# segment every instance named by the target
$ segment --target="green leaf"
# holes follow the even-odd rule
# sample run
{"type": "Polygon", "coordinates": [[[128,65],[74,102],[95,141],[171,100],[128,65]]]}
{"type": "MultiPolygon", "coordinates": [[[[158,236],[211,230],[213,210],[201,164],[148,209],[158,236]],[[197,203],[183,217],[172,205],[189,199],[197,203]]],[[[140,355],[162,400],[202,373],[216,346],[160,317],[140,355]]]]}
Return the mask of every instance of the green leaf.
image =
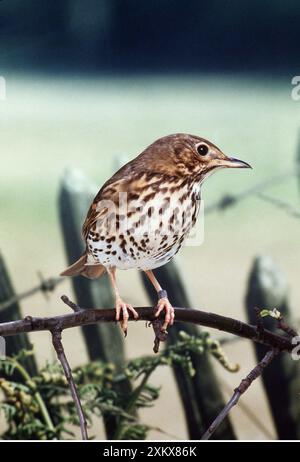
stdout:
{"type": "Polygon", "coordinates": [[[280,311],[275,308],[273,310],[265,309],[264,309],[260,312],[260,316],[262,317],[266,317],[268,316],[272,317],[276,319],[280,319],[281,318],[281,314],[280,311]]]}

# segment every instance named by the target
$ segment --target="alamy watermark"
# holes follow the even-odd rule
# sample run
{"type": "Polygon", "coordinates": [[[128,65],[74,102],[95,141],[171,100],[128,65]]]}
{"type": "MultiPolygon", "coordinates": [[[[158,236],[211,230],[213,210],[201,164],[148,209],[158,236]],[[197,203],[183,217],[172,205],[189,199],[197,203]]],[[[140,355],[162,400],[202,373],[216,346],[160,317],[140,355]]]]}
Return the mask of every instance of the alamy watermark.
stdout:
{"type": "Polygon", "coordinates": [[[0,336],[0,360],[6,358],[6,342],[4,337],[0,336]]]}
{"type": "Polygon", "coordinates": [[[300,336],[296,336],[292,338],[292,344],[295,345],[291,353],[292,358],[294,361],[298,361],[300,358],[300,336]]]}
{"type": "Polygon", "coordinates": [[[291,81],[291,84],[294,86],[291,92],[291,98],[295,101],[300,101],[300,75],[296,76],[294,76],[291,81]]]}
{"type": "Polygon", "coordinates": [[[2,101],[6,100],[6,81],[4,77],[2,76],[0,76],[0,101],[2,101]]]}
{"type": "MultiPolygon", "coordinates": [[[[88,243],[94,248],[94,243],[98,241],[102,247],[102,242],[107,236],[107,242],[116,240],[110,236],[120,235],[122,240],[128,240],[128,242],[136,243],[138,247],[146,240],[155,240],[161,251],[168,246],[167,242],[176,242],[180,239],[185,241],[185,245],[190,246],[200,246],[204,240],[204,201],[198,197],[193,200],[181,201],[175,196],[169,195],[164,196],[159,192],[156,194],[149,194],[152,200],[144,201],[139,197],[132,199],[128,198],[127,192],[120,192],[117,205],[113,200],[100,200],[94,209],[98,223],[99,233],[94,229],[90,230],[88,237],[88,243]],[[101,236],[101,229],[104,234],[101,236]],[[160,246],[164,243],[163,247],[160,246]]],[[[114,247],[111,243],[109,248],[114,247]]]]}

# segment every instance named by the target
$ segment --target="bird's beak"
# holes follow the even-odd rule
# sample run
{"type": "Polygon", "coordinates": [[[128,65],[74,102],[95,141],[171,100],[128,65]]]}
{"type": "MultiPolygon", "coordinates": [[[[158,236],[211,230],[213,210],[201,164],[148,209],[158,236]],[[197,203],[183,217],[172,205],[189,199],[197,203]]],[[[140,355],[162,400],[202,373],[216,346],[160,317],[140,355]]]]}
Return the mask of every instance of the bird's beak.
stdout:
{"type": "Polygon", "coordinates": [[[220,166],[228,168],[252,168],[247,162],[231,157],[225,157],[225,158],[220,160],[220,166]]]}

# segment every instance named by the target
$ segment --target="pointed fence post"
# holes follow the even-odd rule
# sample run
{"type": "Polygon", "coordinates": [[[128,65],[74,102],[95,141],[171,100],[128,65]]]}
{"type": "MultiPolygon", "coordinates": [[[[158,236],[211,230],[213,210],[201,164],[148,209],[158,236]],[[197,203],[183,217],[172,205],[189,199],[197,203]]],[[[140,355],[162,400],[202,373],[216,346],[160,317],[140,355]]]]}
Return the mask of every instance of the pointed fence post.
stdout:
{"type": "MultiPolygon", "coordinates": [[[[219,385],[209,358],[207,354],[201,355],[192,355],[193,365],[196,373],[194,377],[187,376],[181,366],[175,366],[173,369],[177,385],[184,410],[190,439],[200,439],[209,426],[225,405],[219,385]]],[[[176,262],[173,260],[164,266],[155,270],[155,274],[163,288],[167,290],[170,299],[174,306],[191,306],[176,262]]],[[[179,338],[179,332],[184,331],[190,335],[198,336],[200,331],[198,327],[191,324],[176,322],[169,330],[167,341],[170,344],[174,344],[179,338]]],[[[214,439],[228,440],[229,439],[236,439],[232,426],[227,417],[214,436],[214,439]]],[[[154,306],[157,302],[157,296],[153,288],[145,274],[141,273],[145,287],[154,306]]]]}
{"type": "MultiPolygon", "coordinates": [[[[9,300],[16,295],[3,257],[0,253],[0,322],[7,322],[16,320],[22,318],[21,310],[19,304],[16,302],[5,308],[1,309],[1,304],[9,300]]],[[[6,356],[11,356],[18,353],[21,349],[30,350],[32,347],[27,334],[21,334],[16,336],[6,337],[5,342],[6,356]]],[[[31,376],[37,375],[37,367],[35,359],[32,354],[21,361],[23,365],[31,376]]]]}
{"type": "MultiPolygon", "coordinates": [[[[81,256],[84,250],[84,245],[82,237],[82,225],[91,202],[97,191],[80,171],[73,170],[65,172],[61,185],[59,197],[59,208],[60,218],[64,240],[68,263],[72,263],[81,256]]],[[[113,363],[119,372],[124,365],[125,361],[124,349],[122,335],[117,325],[100,323],[97,325],[82,327],[83,334],[89,356],[91,360],[101,360],[113,363]]],[[[99,279],[91,280],[80,276],[72,278],[72,282],[77,301],[79,305],[91,308],[109,308],[114,306],[114,300],[109,281],[106,274],[99,279]]],[[[118,391],[125,394],[129,393],[131,389],[130,383],[127,379],[118,384],[118,391]]],[[[115,421],[106,422],[106,429],[108,438],[112,437],[115,429],[115,421]]]]}
{"type": "MultiPolygon", "coordinates": [[[[272,413],[279,439],[283,440],[290,439],[300,439],[300,402],[299,398],[300,382],[300,361],[292,361],[290,355],[286,354],[284,355],[278,355],[264,372],[262,378],[267,397],[272,413]]],[[[285,320],[291,327],[295,324],[291,318],[288,297],[288,290],[286,281],[281,271],[275,264],[271,258],[261,256],[256,258],[252,267],[249,278],[246,299],[246,308],[249,321],[252,325],[256,323],[256,315],[253,307],[261,309],[271,309],[276,308],[281,312],[285,320]]],[[[273,331],[277,331],[276,320],[269,318],[264,318],[264,323],[265,327],[273,331]]],[[[257,358],[260,361],[266,352],[265,348],[259,344],[255,344],[255,350],[257,358]]]]}

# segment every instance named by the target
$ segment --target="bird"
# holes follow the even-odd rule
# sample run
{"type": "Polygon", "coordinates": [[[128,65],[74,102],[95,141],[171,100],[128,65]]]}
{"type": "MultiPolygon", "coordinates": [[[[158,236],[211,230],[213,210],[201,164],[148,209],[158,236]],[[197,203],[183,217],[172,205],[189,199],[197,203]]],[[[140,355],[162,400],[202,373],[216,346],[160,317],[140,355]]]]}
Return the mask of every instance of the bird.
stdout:
{"type": "Polygon", "coordinates": [[[162,331],[167,332],[168,327],[174,323],[175,315],[166,290],[162,288],[152,270],[168,263],[181,248],[196,222],[200,207],[202,185],[205,179],[217,170],[225,168],[252,168],[247,162],[225,155],[216,145],[202,137],[183,133],[176,133],[158,139],[132,160],[119,169],[101,188],[89,208],[82,230],[86,248],[83,255],[74,263],[62,272],[60,276],[75,276],[79,275],[92,279],[100,278],[104,273],[108,273],[115,297],[116,318],[126,337],[130,312],[138,320],[138,314],[131,304],[124,301],[120,294],[116,278],[116,270],[136,269],[144,271],[157,292],[158,299],[155,316],[159,317],[164,311],[164,320],[162,324],[162,331]]]}

